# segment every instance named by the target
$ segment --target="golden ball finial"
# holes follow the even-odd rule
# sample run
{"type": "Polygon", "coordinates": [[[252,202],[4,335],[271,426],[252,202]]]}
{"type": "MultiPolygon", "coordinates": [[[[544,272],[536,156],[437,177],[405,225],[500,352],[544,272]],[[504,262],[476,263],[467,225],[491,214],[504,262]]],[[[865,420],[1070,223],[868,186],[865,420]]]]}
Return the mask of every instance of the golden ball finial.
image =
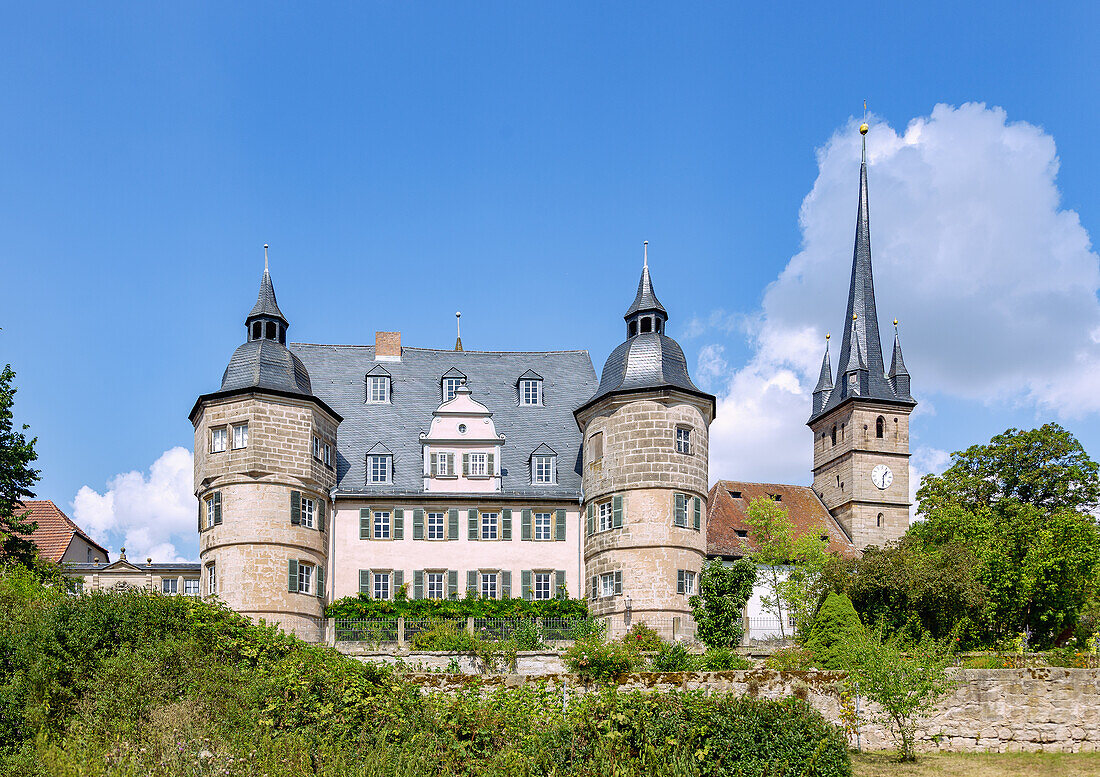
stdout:
{"type": "Polygon", "coordinates": [[[857,320],[858,316],[856,313],[853,313],[852,319],[853,321],[857,320]]]}
{"type": "Polygon", "coordinates": [[[898,324],[899,323],[897,318],[894,318],[893,323],[896,328],[898,324]]]}
{"type": "Polygon", "coordinates": [[[825,337],[825,339],[828,341],[830,339],[831,335],[832,334],[827,333],[825,337]]]}
{"type": "Polygon", "coordinates": [[[860,131],[861,135],[865,135],[867,134],[869,130],[869,125],[866,123],[864,123],[860,125],[860,131]]]}

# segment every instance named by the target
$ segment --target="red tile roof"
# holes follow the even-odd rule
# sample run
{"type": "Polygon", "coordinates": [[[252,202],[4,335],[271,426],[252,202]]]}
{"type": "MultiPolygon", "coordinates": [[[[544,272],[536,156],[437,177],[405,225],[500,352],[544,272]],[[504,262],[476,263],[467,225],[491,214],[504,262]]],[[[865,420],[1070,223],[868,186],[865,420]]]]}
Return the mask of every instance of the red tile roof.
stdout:
{"type": "Polygon", "coordinates": [[[746,520],[746,511],[753,500],[760,497],[777,499],[787,508],[797,537],[811,532],[828,537],[828,550],[844,557],[857,557],[859,552],[838,522],[830,514],[811,487],[801,486],[720,480],[711,489],[708,495],[707,556],[740,557],[746,554],[743,544],[751,551],[758,547],[749,535],[749,526],[746,520]]]}
{"type": "Polygon", "coordinates": [[[96,542],[67,516],[51,500],[26,500],[22,503],[22,509],[17,508],[17,515],[26,511],[30,513],[29,520],[37,523],[37,528],[29,537],[37,546],[42,557],[55,562],[62,560],[74,536],[78,536],[102,552],[104,562],[108,561],[108,551],[96,542]]]}

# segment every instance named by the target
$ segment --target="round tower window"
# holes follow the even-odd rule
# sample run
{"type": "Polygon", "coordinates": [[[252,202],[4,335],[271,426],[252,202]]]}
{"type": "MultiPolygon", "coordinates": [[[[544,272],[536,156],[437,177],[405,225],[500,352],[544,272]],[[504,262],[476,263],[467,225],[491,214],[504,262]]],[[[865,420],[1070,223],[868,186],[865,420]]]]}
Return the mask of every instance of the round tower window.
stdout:
{"type": "Polygon", "coordinates": [[[464,424],[459,424],[458,429],[459,433],[461,434],[465,434],[467,430],[467,426],[464,424]]]}

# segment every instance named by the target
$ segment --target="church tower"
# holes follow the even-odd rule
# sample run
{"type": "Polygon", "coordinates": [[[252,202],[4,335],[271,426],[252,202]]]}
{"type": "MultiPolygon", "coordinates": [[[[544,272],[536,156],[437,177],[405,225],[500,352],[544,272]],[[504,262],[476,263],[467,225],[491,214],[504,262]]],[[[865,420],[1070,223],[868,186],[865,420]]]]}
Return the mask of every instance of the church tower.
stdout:
{"type": "Polygon", "coordinates": [[[916,404],[910,393],[910,377],[905,366],[896,327],[891,365],[888,374],[884,367],[872,279],[865,135],[869,127],[864,123],[859,130],[864,137],[854,253],[843,335],[834,384],[827,339],[819,380],[813,394],[812,414],[808,423],[814,434],[814,489],[859,549],[899,539],[909,527],[909,416],[916,404]]]}
{"type": "Polygon", "coordinates": [[[583,436],[582,462],[583,578],[593,616],[610,618],[614,633],[621,633],[633,622],[644,621],[670,635],[675,617],[683,619],[690,614],[689,597],[697,592],[698,578],[706,556],[709,426],[715,416],[715,399],[692,384],[681,347],[664,333],[668,314],[654,293],[646,258],[635,299],[625,315],[627,338],[607,358],[596,394],[574,412],[583,436]]]}
{"type": "Polygon", "coordinates": [[[247,341],[235,350],[223,375],[219,390],[199,397],[189,416],[194,428],[195,493],[199,500],[198,528],[200,536],[201,594],[218,597],[234,610],[255,618],[274,622],[308,640],[317,641],[326,597],[332,509],[330,493],[335,484],[336,431],[341,418],[312,393],[309,374],[302,362],[285,347],[288,323],[278,306],[267,265],[265,245],[265,266],[256,303],[245,320],[247,341]]]}

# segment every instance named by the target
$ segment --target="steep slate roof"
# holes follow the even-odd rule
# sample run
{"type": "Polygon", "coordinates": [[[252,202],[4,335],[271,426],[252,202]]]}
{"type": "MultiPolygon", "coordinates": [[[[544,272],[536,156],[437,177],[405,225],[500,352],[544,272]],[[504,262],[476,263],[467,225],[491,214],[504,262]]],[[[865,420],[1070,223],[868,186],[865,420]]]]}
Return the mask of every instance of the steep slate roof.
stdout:
{"type": "Polygon", "coordinates": [[[780,502],[788,509],[797,537],[809,533],[829,535],[828,550],[844,557],[857,557],[859,552],[840,524],[832,517],[811,487],[801,486],[719,480],[708,493],[707,556],[740,557],[746,555],[741,542],[747,543],[750,552],[758,547],[751,537],[740,538],[737,531],[747,532],[749,528],[746,518],[748,507],[753,500],[760,497],[769,498],[780,497],[780,502]],[[731,492],[740,492],[740,498],[732,496],[731,492]]]}
{"type": "Polygon", "coordinates": [[[286,325],[287,321],[279,308],[268,269],[265,268],[262,278],[257,300],[251,311],[247,317],[246,322],[256,317],[270,317],[279,319],[286,325]]]}
{"type": "Polygon", "coordinates": [[[235,350],[223,375],[220,391],[230,391],[248,388],[266,389],[289,394],[312,396],[311,382],[309,372],[299,358],[275,340],[259,339],[244,343],[235,350]]]}
{"type": "Polygon", "coordinates": [[[20,514],[26,511],[30,513],[30,520],[38,523],[37,529],[29,537],[37,545],[41,556],[53,562],[61,561],[74,536],[78,536],[102,552],[104,561],[108,560],[108,551],[90,537],[50,500],[27,500],[22,503],[22,508],[17,508],[15,513],[20,514]]]}
{"type": "Polygon", "coordinates": [[[635,335],[622,343],[611,353],[605,363],[597,393],[586,404],[596,401],[609,394],[658,388],[673,387],[706,397],[710,396],[701,391],[690,379],[686,359],[678,343],[663,334],[650,332],[635,335]]]}
{"type": "MultiPolygon", "coordinates": [[[[836,377],[836,384],[820,411],[811,416],[811,422],[819,416],[832,410],[851,396],[845,376],[850,372],[861,371],[866,372],[866,381],[859,397],[914,405],[910,396],[899,397],[894,391],[886,375],[882,351],[874,292],[870,240],[867,168],[865,157],[861,164],[858,212],[849,292],[836,377]]],[[[824,365],[819,387],[824,381],[824,365]]]]}
{"type": "Polygon", "coordinates": [[[433,412],[441,404],[441,380],[446,373],[465,375],[474,400],[491,410],[497,430],[507,436],[502,449],[502,493],[575,499],[580,493],[579,466],[581,435],[572,414],[596,389],[595,374],[588,351],[520,352],[439,350],[403,347],[400,361],[384,362],[391,375],[391,404],[365,403],[365,375],[375,366],[373,346],[294,344],[289,347],[309,369],[314,394],[343,417],[338,432],[337,479],[340,493],[423,494],[422,446],[418,435],[429,432],[433,412]],[[558,452],[558,485],[534,487],[530,484],[529,457],[543,443],[558,452]],[[364,459],[368,449],[381,442],[393,452],[393,485],[367,485],[364,459]],[[543,406],[519,406],[516,379],[531,369],[543,377],[543,406]]]}
{"type": "Polygon", "coordinates": [[[667,315],[667,312],[657,298],[653,289],[647,263],[641,275],[635,299],[624,316],[627,319],[636,313],[646,311],[656,310],[667,315]]]}

